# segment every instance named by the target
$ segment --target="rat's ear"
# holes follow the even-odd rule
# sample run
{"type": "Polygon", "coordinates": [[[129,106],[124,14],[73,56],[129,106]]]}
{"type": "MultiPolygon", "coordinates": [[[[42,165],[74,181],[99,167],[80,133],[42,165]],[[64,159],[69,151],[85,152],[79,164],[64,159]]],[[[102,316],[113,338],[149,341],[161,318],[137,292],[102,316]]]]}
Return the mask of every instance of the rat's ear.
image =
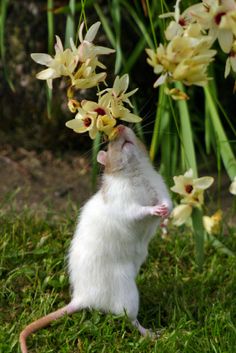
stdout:
{"type": "Polygon", "coordinates": [[[105,166],[106,164],[107,154],[108,153],[102,150],[100,150],[97,155],[97,161],[101,164],[105,166]]]}

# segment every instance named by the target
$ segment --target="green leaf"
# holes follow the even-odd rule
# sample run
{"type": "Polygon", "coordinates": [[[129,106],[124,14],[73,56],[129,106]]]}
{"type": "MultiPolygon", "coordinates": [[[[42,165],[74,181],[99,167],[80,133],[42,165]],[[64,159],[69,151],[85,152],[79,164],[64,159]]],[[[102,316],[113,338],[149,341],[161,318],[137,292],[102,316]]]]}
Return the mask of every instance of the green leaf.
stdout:
{"type": "Polygon", "coordinates": [[[121,20],[120,7],[119,0],[113,0],[111,8],[112,20],[114,26],[115,36],[115,48],[116,52],[115,67],[115,74],[118,74],[121,68],[122,63],[122,59],[123,55],[122,56],[121,41],[121,20]]]}
{"type": "MultiPolygon", "coordinates": [[[[194,146],[193,133],[192,129],[190,116],[187,103],[186,101],[182,101],[178,100],[177,103],[178,108],[180,117],[181,139],[183,151],[183,156],[185,165],[187,169],[192,168],[194,175],[194,177],[197,177],[198,173],[194,146]]],[[[181,89],[179,90],[184,91],[184,87],[183,87],[182,83],[178,82],[176,84],[176,88],[181,89]]]]}
{"type": "Polygon", "coordinates": [[[74,41],[75,35],[75,13],[76,7],[75,9],[76,1],[74,0],[70,0],[69,5],[69,12],[67,16],[66,24],[65,41],[65,47],[69,47],[70,43],[70,39],[71,37],[74,41]]]}
{"type": "Polygon", "coordinates": [[[53,54],[54,40],[54,15],[53,11],[54,1],[52,0],[48,0],[47,3],[47,17],[48,35],[48,52],[49,54],[53,54]]]}
{"type": "MultiPolygon", "coordinates": [[[[53,54],[54,48],[54,15],[53,11],[54,1],[52,0],[48,0],[47,3],[47,15],[48,35],[48,50],[49,54],[53,54]]],[[[50,120],[52,117],[52,91],[46,84],[47,109],[47,115],[50,120]]]]}
{"type": "Polygon", "coordinates": [[[232,180],[236,175],[236,160],[225,132],[220,119],[217,109],[215,104],[210,90],[208,86],[207,85],[204,89],[205,97],[207,101],[209,109],[209,112],[216,137],[217,141],[216,142],[218,145],[221,157],[223,161],[226,170],[229,176],[232,180]]]}
{"type": "Polygon", "coordinates": [[[139,16],[134,9],[132,5],[130,5],[127,1],[121,0],[121,4],[123,4],[123,5],[133,18],[139,30],[141,35],[145,38],[146,42],[150,48],[154,49],[155,47],[155,46],[151,37],[149,29],[142,20],[139,16]]]}
{"type": "Polygon", "coordinates": [[[100,147],[101,137],[101,133],[97,133],[97,134],[94,140],[93,139],[92,156],[92,184],[93,190],[95,190],[97,181],[98,172],[98,168],[97,155],[100,147]]]}
{"type": "Polygon", "coordinates": [[[200,271],[202,271],[204,260],[204,240],[206,236],[205,234],[205,230],[203,224],[203,214],[201,209],[194,207],[192,213],[192,221],[194,233],[195,247],[195,254],[196,262],[200,271]]]}
{"type": "Polygon", "coordinates": [[[210,242],[210,244],[216,248],[216,250],[229,256],[235,257],[235,254],[220,241],[214,236],[210,234],[206,233],[205,234],[205,240],[209,242],[210,242]]]}
{"type": "Polygon", "coordinates": [[[116,42],[115,37],[111,29],[111,27],[108,21],[106,16],[104,14],[100,6],[96,3],[95,2],[94,7],[101,22],[104,30],[108,39],[110,42],[113,48],[117,47],[116,46],[116,42]]]}
{"type": "Polygon", "coordinates": [[[0,54],[3,66],[3,71],[5,79],[13,93],[14,91],[15,93],[15,88],[9,76],[6,62],[6,58],[5,35],[6,21],[6,17],[8,5],[9,0],[1,0],[0,9],[0,54]]]}
{"type": "Polygon", "coordinates": [[[149,154],[152,161],[154,160],[156,155],[159,142],[159,134],[160,122],[163,116],[164,116],[164,112],[166,108],[166,96],[164,92],[164,90],[165,88],[163,84],[159,89],[159,94],[156,112],[156,114],[154,126],[151,143],[150,150],[149,154]]]}

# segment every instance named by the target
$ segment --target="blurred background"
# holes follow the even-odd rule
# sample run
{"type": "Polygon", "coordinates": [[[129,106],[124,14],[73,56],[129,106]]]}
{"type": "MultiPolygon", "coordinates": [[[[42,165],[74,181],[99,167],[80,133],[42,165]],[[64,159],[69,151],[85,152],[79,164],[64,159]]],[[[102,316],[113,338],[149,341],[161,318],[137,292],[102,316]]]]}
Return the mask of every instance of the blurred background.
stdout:
{"type": "MultiPolygon", "coordinates": [[[[54,80],[53,92],[49,92],[44,81],[37,80],[34,75],[43,69],[31,59],[30,52],[54,53],[55,34],[59,35],[66,46],[71,35],[75,38],[79,24],[86,18],[88,26],[99,20],[103,23],[96,38],[96,44],[104,45],[115,48],[117,55],[110,55],[100,59],[108,67],[107,83],[112,82],[115,74],[130,73],[130,89],[140,87],[133,102],[137,113],[143,118],[142,128],[138,127],[138,132],[149,148],[151,143],[158,104],[158,89],[152,88],[155,79],[152,68],[147,64],[145,49],[153,43],[152,32],[148,10],[148,2],[140,0],[136,1],[115,0],[107,1],[77,1],[51,0],[45,1],[1,0],[1,12],[0,107],[0,202],[5,207],[23,207],[28,204],[32,208],[46,210],[48,205],[63,211],[69,199],[79,205],[92,193],[91,172],[91,153],[93,146],[87,135],[79,135],[65,127],[65,122],[73,117],[67,107],[65,82],[54,80]]],[[[206,146],[206,110],[203,89],[191,86],[187,91],[190,98],[188,104],[194,138],[199,174],[216,176],[216,187],[218,202],[224,201],[227,207],[233,204],[228,195],[228,188],[230,181],[222,165],[221,158],[217,151],[217,146],[213,144],[206,146]]],[[[231,144],[231,148],[235,151],[235,136],[228,121],[235,126],[235,98],[233,94],[234,78],[230,77],[224,81],[225,54],[219,54],[214,65],[211,69],[218,98],[222,124],[231,144]]],[[[155,156],[155,163],[158,167],[163,164],[163,157],[167,140],[174,141],[177,135],[173,118],[162,130],[162,137],[157,146],[155,156]]],[[[163,21],[158,20],[158,15],[163,12],[163,1],[152,1],[150,3],[157,40],[160,41],[163,35],[163,21]]],[[[179,148],[177,145],[174,162],[169,158],[170,166],[164,170],[166,180],[171,184],[172,176],[182,167],[179,158],[179,148]]],[[[94,99],[95,89],[79,92],[79,98],[94,99]]],[[[195,1],[183,1],[183,9],[195,1]]],[[[176,1],[169,1],[168,5],[171,10],[176,1]]],[[[170,158],[174,150],[170,143],[170,158]]]]}

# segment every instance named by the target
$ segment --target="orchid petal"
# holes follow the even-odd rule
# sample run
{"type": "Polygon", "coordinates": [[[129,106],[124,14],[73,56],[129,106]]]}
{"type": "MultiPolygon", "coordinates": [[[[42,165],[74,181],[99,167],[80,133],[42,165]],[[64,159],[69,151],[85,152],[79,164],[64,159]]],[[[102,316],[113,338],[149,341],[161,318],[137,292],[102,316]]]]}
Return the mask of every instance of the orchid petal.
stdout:
{"type": "Polygon", "coordinates": [[[191,167],[189,170],[185,172],[184,176],[188,178],[193,178],[193,171],[191,167]]]}
{"type": "Polygon", "coordinates": [[[73,40],[74,39],[70,37],[70,45],[73,52],[77,52],[77,49],[73,40]]]}
{"type": "Polygon", "coordinates": [[[101,23],[99,21],[95,23],[88,29],[88,30],[85,36],[84,40],[90,42],[92,42],[94,39],[97,33],[101,23]]]}
{"type": "Polygon", "coordinates": [[[180,226],[184,224],[190,216],[192,212],[192,208],[190,205],[182,204],[183,205],[179,205],[174,208],[171,214],[171,218],[173,219],[173,224],[177,226],[180,226]]]}
{"type": "Polygon", "coordinates": [[[236,56],[235,55],[232,57],[230,57],[230,63],[233,71],[236,72],[236,56]]]}
{"type": "Polygon", "coordinates": [[[227,58],[225,66],[224,77],[224,78],[228,78],[227,77],[230,73],[231,67],[230,62],[230,58],[227,58]]]}
{"type": "Polygon", "coordinates": [[[231,194],[236,195],[236,177],[234,177],[234,179],[230,186],[229,190],[231,194]]]}
{"type": "Polygon", "coordinates": [[[74,118],[76,119],[74,119],[67,121],[65,125],[69,128],[73,129],[75,132],[79,133],[83,133],[87,131],[88,130],[86,126],[84,124],[82,119],[74,118]]]}
{"type": "Polygon", "coordinates": [[[193,180],[193,184],[194,188],[201,190],[204,190],[210,187],[213,183],[214,182],[214,178],[213,177],[209,177],[208,176],[199,178],[193,180]]]}
{"type": "Polygon", "coordinates": [[[167,72],[166,74],[162,74],[155,82],[153,86],[155,88],[163,84],[163,82],[164,84],[167,78],[167,72]]]}
{"type": "Polygon", "coordinates": [[[84,22],[82,22],[79,28],[79,39],[82,44],[83,41],[83,34],[84,22]]]}
{"type": "Polygon", "coordinates": [[[55,49],[56,53],[64,52],[62,51],[64,50],[63,47],[60,37],[56,35],[56,40],[55,49]]]}
{"type": "Polygon", "coordinates": [[[137,123],[142,121],[142,118],[134,114],[129,112],[130,111],[124,111],[122,112],[121,110],[120,120],[121,120],[132,123],[137,123]]]}
{"type": "Polygon", "coordinates": [[[36,78],[41,80],[45,80],[49,79],[54,78],[55,72],[55,70],[51,68],[48,68],[44,70],[39,72],[38,74],[37,72],[36,78]]]}
{"type": "Polygon", "coordinates": [[[49,54],[41,53],[32,53],[31,56],[32,59],[37,63],[42,65],[49,66],[53,59],[49,54]]]}
{"type": "Polygon", "coordinates": [[[231,30],[225,29],[220,29],[219,32],[218,38],[219,44],[221,48],[225,53],[229,53],[231,49],[233,41],[233,34],[231,30]]]}

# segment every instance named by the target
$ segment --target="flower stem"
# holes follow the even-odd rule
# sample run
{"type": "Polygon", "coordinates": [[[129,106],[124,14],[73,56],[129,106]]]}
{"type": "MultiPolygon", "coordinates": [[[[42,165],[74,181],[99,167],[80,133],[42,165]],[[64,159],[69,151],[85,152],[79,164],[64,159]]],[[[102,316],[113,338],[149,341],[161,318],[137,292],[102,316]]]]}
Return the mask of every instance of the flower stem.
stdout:
{"type": "Polygon", "coordinates": [[[203,224],[203,214],[201,209],[195,207],[194,209],[193,207],[192,217],[192,221],[194,233],[195,247],[195,253],[196,263],[199,269],[199,271],[202,271],[204,260],[204,244],[205,232],[203,224]]]}
{"type": "Polygon", "coordinates": [[[166,97],[165,93],[164,92],[164,85],[161,85],[159,91],[159,95],[156,113],[156,115],[154,127],[150,149],[150,157],[152,161],[155,159],[155,156],[157,152],[157,148],[159,140],[159,129],[161,117],[163,116],[163,112],[165,107],[166,97]]]}

